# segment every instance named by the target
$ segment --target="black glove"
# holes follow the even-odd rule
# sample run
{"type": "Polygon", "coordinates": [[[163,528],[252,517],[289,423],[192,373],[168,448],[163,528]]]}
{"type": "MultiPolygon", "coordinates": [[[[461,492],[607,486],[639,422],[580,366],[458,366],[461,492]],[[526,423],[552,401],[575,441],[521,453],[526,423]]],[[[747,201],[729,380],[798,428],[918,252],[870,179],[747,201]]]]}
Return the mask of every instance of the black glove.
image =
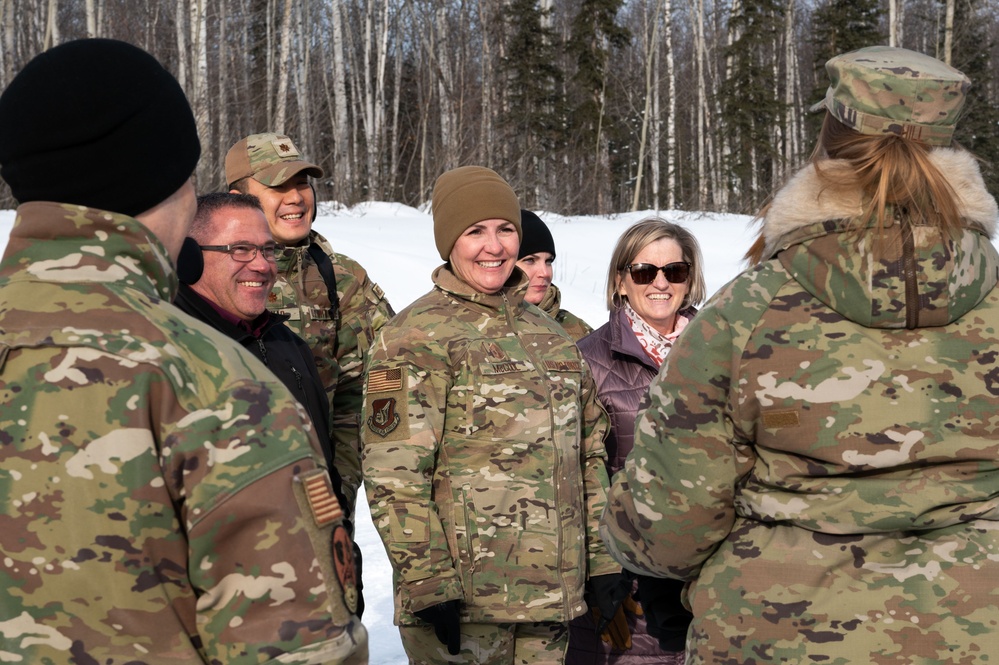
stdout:
{"type": "Polygon", "coordinates": [[[676,652],[684,650],[687,630],[693,616],[682,604],[681,595],[685,582],[676,579],[638,576],[638,597],[645,614],[647,625],[647,632],[658,640],[660,648],[665,651],[676,652]]]}
{"type": "Polygon", "coordinates": [[[460,651],[460,617],[459,613],[460,605],[460,600],[449,600],[413,613],[414,615],[433,626],[438,640],[446,646],[450,655],[458,655],[460,651]]]}
{"type": "Polygon", "coordinates": [[[631,579],[622,573],[615,573],[591,577],[587,583],[586,601],[589,607],[599,609],[600,618],[597,624],[596,633],[601,634],[606,630],[617,613],[619,608],[626,597],[630,596],[632,585],[631,579]]]}

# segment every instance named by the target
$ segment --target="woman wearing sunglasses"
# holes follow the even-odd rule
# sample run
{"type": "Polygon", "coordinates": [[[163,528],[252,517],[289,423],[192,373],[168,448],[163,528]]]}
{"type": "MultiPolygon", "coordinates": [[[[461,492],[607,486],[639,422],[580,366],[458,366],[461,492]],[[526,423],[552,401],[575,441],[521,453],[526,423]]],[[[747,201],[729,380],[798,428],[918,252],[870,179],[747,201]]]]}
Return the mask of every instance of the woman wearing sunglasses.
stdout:
{"type": "MultiPolygon", "coordinates": [[[[605,443],[608,453],[608,472],[613,476],[621,467],[632,448],[636,414],[642,400],[674,342],[706,296],[701,251],[694,236],[682,227],[655,217],[639,222],[626,230],[617,243],[610,263],[607,286],[608,322],[577,343],[595,376],[599,399],[611,417],[612,426],[605,443]]],[[[572,623],[568,664],[657,662],[672,665],[682,663],[685,634],[690,617],[680,602],[681,582],[640,579],[638,588],[641,606],[628,599],[602,640],[595,636],[593,616],[584,616],[572,623]]]]}
{"type": "Polygon", "coordinates": [[[522,239],[518,256],[517,266],[527,275],[529,282],[525,301],[535,305],[558,322],[574,340],[579,340],[593,330],[585,321],[561,307],[561,292],[552,282],[553,274],[553,263],[556,256],[553,236],[543,221],[534,213],[528,210],[521,210],[522,239]]]}

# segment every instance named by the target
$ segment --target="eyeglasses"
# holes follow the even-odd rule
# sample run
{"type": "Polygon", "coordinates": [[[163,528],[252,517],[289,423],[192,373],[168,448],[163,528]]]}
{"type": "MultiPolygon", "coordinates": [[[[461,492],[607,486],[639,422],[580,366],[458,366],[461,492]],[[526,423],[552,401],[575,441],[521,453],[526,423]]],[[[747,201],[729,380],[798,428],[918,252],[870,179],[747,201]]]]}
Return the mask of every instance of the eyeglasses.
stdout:
{"type": "Polygon", "coordinates": [[[652,264],[642,263],[625,265],[624,270],[630,273],[633,281],[638,285],[646,285],[654,282],[660,269],[668,282],[677,284],[686,282],[689,277],[691,264],[687,262],[674,262],[658,267],[652,264]]]}
{"type": "Polygon", "coordinates": [[[222,245],[199,245],[200,249],[206,251],[213,251],[226,253],[234,260],[238,262],[245,263],[249,262],[255,259],[259,250],[265,260],[272,262],[276,262],[275,253],[284,249],[283,245],[272,243],[261,245],[257,245],[246,243],[238,243],[240,244],[222,245]]]}

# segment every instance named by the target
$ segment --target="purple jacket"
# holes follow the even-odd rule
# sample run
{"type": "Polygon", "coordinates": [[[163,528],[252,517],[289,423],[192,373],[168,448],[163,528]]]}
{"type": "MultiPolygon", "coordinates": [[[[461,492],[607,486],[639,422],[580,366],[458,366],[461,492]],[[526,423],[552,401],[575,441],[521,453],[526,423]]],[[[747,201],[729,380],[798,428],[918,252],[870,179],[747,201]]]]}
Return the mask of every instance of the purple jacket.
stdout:
{"type": "MultiPolygon", "coordinates": [[[[625,459],[633,447],[636,416],[651,383],[658,373],[658,368],[645,352],[631,329],[623,309],[612,311],[607,323],[576,343],[591,369],[597,388],[598,399],[610,416],[611,427],[605,442],[608,459],[608,472],[611,476],[623,467],[625,459]]],[[[640,665],[682,662],[682,645],[679,654],[661,651],[657,639],[647,634],[645,618],[626,613],[632,636],[632,648],[626,651],[619,651],[604,643],[596,633],[592,615],[588,613],[570,622],[570,640],[566,661],[567,665],[592,665],[612,663],[616,665],[640,665]]],[[[688,307],[681,312],[691,318],[696,310],[688,307]]],[[[675,602],[680,606],[681,602],[678,594],[675,602]]]]}

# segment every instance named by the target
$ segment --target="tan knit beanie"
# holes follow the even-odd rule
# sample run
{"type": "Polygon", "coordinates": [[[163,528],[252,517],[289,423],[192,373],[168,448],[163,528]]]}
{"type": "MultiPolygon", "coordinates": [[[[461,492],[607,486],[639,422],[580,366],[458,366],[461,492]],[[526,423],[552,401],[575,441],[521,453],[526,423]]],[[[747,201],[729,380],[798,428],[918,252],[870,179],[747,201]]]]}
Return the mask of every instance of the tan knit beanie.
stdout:
{"type": "Polygon", "coordinates": [[[448,171],[437,177],[432,196],[432,207],[435,241],[441,258],[447,261],[457,239],[469,227],[481,221],[491,219],[503,219],[515,224],[519,238],[522,238],[519,200],[509,184],[493,170],[479,166],[465,166],[448,171]]]}

